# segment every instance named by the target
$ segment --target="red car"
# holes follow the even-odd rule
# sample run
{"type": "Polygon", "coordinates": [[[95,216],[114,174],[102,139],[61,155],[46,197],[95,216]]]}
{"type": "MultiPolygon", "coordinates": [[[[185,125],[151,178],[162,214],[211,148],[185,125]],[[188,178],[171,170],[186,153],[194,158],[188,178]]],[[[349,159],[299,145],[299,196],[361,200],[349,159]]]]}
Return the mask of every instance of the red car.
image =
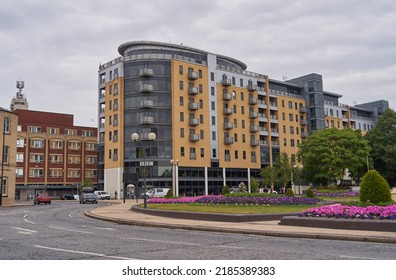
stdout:
{"type": "Polygon", "coordinates": [[[40,194],[36,196],[34,200],[34,205],[37,205],[41,203],[50,204],[51,204],[51,197],[46,194],[40,194]]]}

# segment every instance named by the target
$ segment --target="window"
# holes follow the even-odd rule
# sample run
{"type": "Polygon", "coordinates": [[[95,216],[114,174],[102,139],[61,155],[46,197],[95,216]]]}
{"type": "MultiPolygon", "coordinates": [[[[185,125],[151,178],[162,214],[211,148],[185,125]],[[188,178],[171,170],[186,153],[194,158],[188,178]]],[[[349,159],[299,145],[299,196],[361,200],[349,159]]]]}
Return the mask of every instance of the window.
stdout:
{"type": "Polygon", "coordinates": [[[58,129],[56,128],[48,128],[48,133],[51,134],[58,134],[58,129]]]}
{"type": "Polygon", "coordinates": [[[184,138],[185,137],[184,132],[184,128],[180,128],[180,138],[184,138]]]}
{"type": "Polygon", "coordinates": [[[289,109],[293,109],[293,102],[292,101],[288,101],[288,107],[289,109]]]}
{"type": "Polygon", "coordinates": [[[242,142],[245,143],[246,142],[246,138],[245,134],[242,134],[242,142]]]}
{"type": "Polygon", "coordinates": [[[212,140],[216,140],[216,132],[214,131],[212,131],[212,140]]]}
{"type": "Polygon", "coordinates": [[[286,113],[282,112],[282,120],[285,120],[285,114],[286,113]]]}
{"type": "Polygon", "coordinates": [[[204,123],[204,119],[203,115],[200,115],[200,124],[203,124],[204,123]]]}
{"type": "Polygon", "coordinates": [[[183,85],[183,81],[179,81],[179,90],[183,90],[184,86],[183,85]]]}
{"type": "Polygon", "coordinates": [[[108,105],[110,111],[111,109],[112,111],[113,106],[112,105],[112,100],[109,101],[109,107],[108,105]]]}
{"type": "Polygon", "coordinates": [[[241,77],[240,82],[240,87],[243,87],[243,79],[241,77]]]}
{"type": "Polygon", "coordinates": [[[204,139],[204,130],[200,130],[200,139],[204,139]]]}
{"type": "Polygon", "coordinates": [[[201,78],[203,77],[202,72],[202,71],[200,68],[198,71],[198,77],[201,78]]]}
{"type": "Polygon", "coordinates": [[[19,178],[24,176],[24,172],[23,168],[16,168],[16,177],[20,177],[19,178]]]}
{"type": "Polygon", "coordinates": [[[243,159],[246,160],[246,151],[243,151],[243,159]]]}
{"type": "Polygon", "coordinates": [[[97,170],[86,170],[85,173],[85,177],[88,178],[96,178],[97,176],[97,170]]]}
{"type": "Polygon", "coordinates": [[[293,121],[294,119],[293,118],[293,114],[289,114],[289,121],[293,121]]]}
{"type": "Polygon", "coordinates": [[[116,84],[118,83],[114,84],[114,95],[118,95],[118,84],[116,84]]]}
{"type": "Polygon", "coordinates": [[[3,175],[2,182],[2,186],[1,195],[7,195],[8,189],[7,185],[8,183],[8,178],[4,176],[3,175]]]}
{"type": "Polygon", "coordinates": [[[285,137],[283,140],[283,145],[286,146],[287,146],[287,139],[285,137]]]}
{"type": "Polygon", "coordinates": [[[213,158],[216,158],[217,156],[217,150],[216,149],[212,149],[212,154],[213,158]]]}
{"type": "Polygon", "coordinates": [[[212,72],[210,73],[211,81],[213,81],[215,80],[214,72],[212,72]]]}
{"type": "Polygon", "coordinates": [[[241,124],[242,128],[245,128],[245,120],[240,121],[243,122],[241,124]]]}
{"type": "Polygon", "coordinates": [[[80,164],[80,156],[76,156],[72,155],[74,156],[68,156],[68,163],[71,164],[80,164]]]}
{"type": "Polygon", "coordinates": [[[244,93],[242,91],[240,94],[240,98],[243,102],[244,98],[244,93]]]}
{"type": "Polygon", "coordinates": [[[113,107],[113,111],[117,111],[118,109],[118,99],[114,99],[113,107]]]}
{"type": "Polygon", "coordinates": [[[17,139],[17,147],[22,148],[24,148],[25,144],[25,140],[23,139],[17,139]]]}
{"type": "Polygon", "coordinates": [[[96,144],[94,143],[86,143],[85,146],[87,151],[95,151],[96,149],[96,144]]]}
{"type": "Polygon", "coordinates": [[[238,159],[238,150],[235,150],[234,153],[235,159],[238,159]]]}
{"type": "Polygon", "coordinates": [[[68,169],[67,176],[70,178],[79,178],[80,176],[80,169],[68,169]]]}
{"type": "Polygon", "coordinates": [[[295,143],[294,139],[291,139],[290,142],[291,147],[295,147],[295,143]]]}
{"type": "Polygon", "coordinates": [[[82,132],[82,136],[89,137],[93,137],[94,135],[94,131],[88,130],[83,130],[82,132]]]}
{"type": "Polygon", "coordinates": [[[45,144],[44,140],[39,140],[31,139],[30,142],[30,148],[44,148],[44,142],[45,144]]]}
{"type": "Polygon", "coordinates": [[[44,176],[44,170],[41,168],[32,168],[30,169],[29,170],[29,177],[40,178],[44,176]]]}
{"type": "Polygon", "coordinates": [[[179,98],[179,104],[180,106],[184,106],[184,98],[185,97],[181,96],[179,98]]]}
{"type": "Polygon", "coordinates": [[[63,162],[63,156],[61,155],[50,155],[50,163],[58,164],[63,162]]]}
{"type": "Polygon", "coordinates": [[[243,116],[245,112],[244,107],[245,106],[241,106],[241,113],[243,116]]]}
{"type": "Polygon", "coordinates": [[[50,169],[49,172],[49,177],[54,178],[60,178],[63,176],[63,172],[62,169],[50,169]]]}
{"type": "Polygon", "coordinates": [[[81,148],[81,143],[79,142],[70,141],[69,143],[68,141],[68,149],[71,150],[80,150],[81,148]]]}
{"type": "Polygon", "coordinates": [[[211,122],[214,127],[216,124],[215,120],[216,122],[216,120],[214,116],[211,117],[212,121],[213,122],[211,122]]]}
{"type": "Polygon", "coordinates": [[[44,161],[44,154],[30,154],[29,158],[29,162],[34,163],[43,163],[44,161]]]}
{"type": "Polygon", "coordinates": [[[213,87],[211,87],[211,95],[214,96],[215,96],[215,88],[213,87]]]}
{"type": "Polygon", "coordinates": [[[284,108],[285,107],[284,100],[281,101],[282,108],[284,108]]]}
{"type": "Polygon", "coordinates": [[[236,83],[236,81],[235,77],[232,77],[232,85],[235,85],[236,83]]]}
{"type": "Polygon", "coordinates": [[[74,129],[65,129],[64,132],[65,135],[73,136],[77,135],[77,131],[74,129]]]}
{"type": "Polygon", "coordinates": [[[97,157],[95,156],[86,156],[85,161],[86,164],[97,164],[97,157]]]}
{"type": "Polygon", "coordinates": [[[179,65],[179,74],[182,75],[183,75],[183,66],[181,65],[179,65]]]}
{"type": "Polygon", "coordinates": [[[113,117],[113,126],[118,126],[118,114],[115,114],[113,117]]]}
{"type": "Polygon", "coordinates": [[[118,159],[118,150],[116,147],[113,151],[113,161],[117,161],[118,159]]]}
{"type": "Polygon", "coordinates": [[[16,162],[24,162],[24,154],[22,153],[17,153],[16,158],[16,162]]]}
{"type": "Polygon", "coordinates": [[[119,142],[118,141],[118,130],[114,130],[113,135],[113,143],[119,142]]]}
{"type": "Polygon", "coordinates": [[[290,134],[294,134],[294,127],[292,126],[290,126],[290,134]]]}
{"type": "Polygon", "coordinates": [[[200,148],[200,157],[203,158],[204,158],[204,148],[200,148]]]}
{"type": "Polygon", "coordinates": [[[29,128],[29,132],[34,133],[41,133],[41,127],[35,126],[30,126],[29,128]]]}
{"type": "Polygon", "coordinates": [[[214,110],[215,110],[215,102],[211,102],[211,109],[214,110]]]}
{"type": "Polygon", "coordinates": [[[3,160],[2,162],[6,164],[10,163],[9,162],[9,146],[3,146],[3,160]]]}
{"type": "Polygon", "coordinates": [[[202,84],[199,84],[199,88],[198,86],[199,90],[199,93],[203,93],[203,88],[202,84]]]}
{"type": "Polygon", "coordinates": [[[199,101],[199,105],[202,110],[203,107],[203,100],[200,99],[199,101]]]}
{"type": "Polygon", "coordinates": [[[4,120],[4,133],[5,133],[9,134],[11,129],[10,130],[11,126],[11,123],[9,118],[7,117],[5,117],[4,120]]]}
{"type": "Polygon", "coordinates": [[[180,153],[183,158],[185,155],[185,148],[183,147],[180,148],[180,153]]]}

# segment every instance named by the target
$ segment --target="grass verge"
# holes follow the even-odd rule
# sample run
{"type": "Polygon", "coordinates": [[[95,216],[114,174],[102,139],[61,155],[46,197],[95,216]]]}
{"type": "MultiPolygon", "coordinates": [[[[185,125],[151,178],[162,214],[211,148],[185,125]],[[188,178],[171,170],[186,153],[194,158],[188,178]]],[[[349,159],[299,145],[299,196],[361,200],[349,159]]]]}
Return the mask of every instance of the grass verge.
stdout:
{"type": "Polygon", "coordinates": [[[150,209],[154,209],[172,211],[183,211],[200,212],[215,213],[238,214],[262,214],[285,213],[292,213],[297,212],[314,207],[314,205],[273,205],[269,206],[255,205],[206,205],[190,203],[188,204],[150,204],[149,202],[148,207],[150,209]]]}

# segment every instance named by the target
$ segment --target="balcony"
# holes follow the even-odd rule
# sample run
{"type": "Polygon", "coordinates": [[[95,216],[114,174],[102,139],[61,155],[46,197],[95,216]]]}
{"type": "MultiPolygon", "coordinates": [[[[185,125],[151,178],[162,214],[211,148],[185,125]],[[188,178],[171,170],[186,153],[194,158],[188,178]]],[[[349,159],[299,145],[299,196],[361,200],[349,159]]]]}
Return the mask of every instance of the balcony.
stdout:
{"type": "Polygon", "coordinates": [[[231,158],[229,154],[226,154],[225,157],[225,161],[231,161],[231,158]]]}
{"type": "Polygon", "coordinates": [[[257,89],[257,85],[252,84],[254,83],[249,83],[247,87],[249,91],[256,91],[257,89]]]}
{"type": "Polygon", "coordinates": [[[143,108],[153,108],[154,106],[154,101],[150,100],[144,100],[140,101],[140,107],[143,108]]]}
{"type": "Polygon", "coordinates": [[[196,87],[189,87],[188,90],[188,94],[193,95],[197,95],[198,93],[198,88],[196,87]]]}
{"type": "Polygon", "coordinates": [[[232,137],[225,137],[224,140],[224,144],[229,145],[234,143],[234,138],[232,137]]]}
{"type": "Polygon", "coordinates": [[[307,108],[306,107],[300,106],[300,108],[299,108],[301,113],[307,113],[307,108]]]}
{"type": "Polygon", "coordinates": [[[189,101],[188,106],[189,110],[198,110],[199,106],[198,103],[190,102],[189,101]]]}
{"type": "Polygon", "coordinates": [[[195,126],[199,125],[199,120],[195,118],[190,118],[189,121],[189,125],[191,126],[195,126]]]}
{"type": "Polygon", "coordinates": [[[233,123],[229,122],[225,122],[224,125],[224,129],[227,130],[233,129],[233,123]]]}
{"type": "Polygon", "coordinates": [[[232,108],[224,108],[223,112],[225,116],[226,115],[231,115],[232,113],[232,108]]]}
{"type": "Polygon", "coordinates": [[[251,147],[254,147],[259,146],[260,143],[259,140],[255,139],[251,139],[251,144],[250,142],[251,147]]]}
{"type": "Polygon", "coordinates": [[[251,125],[250,128],[250,132],[253,133],[258,132],[259,131],[259,127],[255,125],[251,125]]]}
{"type": "Polygon", "coordinates": [[[198,79],[198,75],[197,72],[191,71],[192,72],[188,72],[188,79],[194,80],[198,79]]]}
{"type": "Polygon", "coordinates": [[[301,132],[301,135],[303,138],[307,138],[309,135],[309,133],[307,132],[301,132]]]}
{"type": "Polygon", "coordinates": [[[223,101],[228,101],[232,100],[232,95],[227,92],[224,92],[223,95],[223,101]]]}
{"type": "Polygon", "coordinates": [[[253,111],[249,112],[249,116],[251,120],[252,119],[258,118],[258,112],[254,112],[253,111]]]}
{"type": "Polygon", "coordinates": [[[308,125],[308,121],[306,119],[302,119],[301,118],[300,123],[302,126],[307,126],[308,125]]]}
{"type": "Polygon", "coordinates": [[[231,84],[231,79],[224,78],[221,80],[221,84],[224,86],[230,86],[231,84]]]}
{"type": "Polygon", "coordinates": [[[155,91],[154,90],[154,86],[149,84],[143,84],[145,85],[141,85],[140,88],[140,92],[147,92],[147,93],[155,91]]]}
{"type": "Polygon", "coordinates": [[[196,160],[196,154],[194,153],[190,153],[190,160],[196,160]]]}
{"type": "Polygon", "coordinates": [[[199,135],[197,134],[190,134],[189,137],[190,142],[195,142],[199,141],[199,135]]]}
{"type": "Polygon", "coordinates": [[[140,76],[143,77],[150,77],[154,76],[154,74],[153,69],[147,68],[143,68],[145,69],[140,69],[140,76]]]}
{"type": "Polygon", "coordinates": [[[249,97],[249,105],[257,105],[258,103],[258,102],[257,98],[251,97],[249,97]]]}
{"type": "Polygon", "coordinates": [[[154,123],[154,117],[148,116],[143,117],[139,118],[139,122],[142,124],[150,124],[154,123]]]}

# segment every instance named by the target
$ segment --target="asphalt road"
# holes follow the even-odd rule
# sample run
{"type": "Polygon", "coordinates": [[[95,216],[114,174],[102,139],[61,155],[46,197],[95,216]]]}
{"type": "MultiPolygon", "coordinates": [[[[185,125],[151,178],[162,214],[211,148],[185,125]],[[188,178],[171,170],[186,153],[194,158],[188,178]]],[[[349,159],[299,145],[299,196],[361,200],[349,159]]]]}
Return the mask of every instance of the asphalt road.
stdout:
{"type": "Polygon", "coordinates": [[[268,237],[244,235],[156,228],[121,225],[89,218],[83,215],[83,211],[100,206],[107,202],[101,202],[97,205],[81,204],[77,202],[63,201],[53,201],[52,205],[43,205],[24,207],[6,207],[0,208],[0,260],[128,260],[133,259],[144,260],[148,259],[185,260],[283,260],[346,260],[396,260],[396,245],[361,242],[268,237]]]}

